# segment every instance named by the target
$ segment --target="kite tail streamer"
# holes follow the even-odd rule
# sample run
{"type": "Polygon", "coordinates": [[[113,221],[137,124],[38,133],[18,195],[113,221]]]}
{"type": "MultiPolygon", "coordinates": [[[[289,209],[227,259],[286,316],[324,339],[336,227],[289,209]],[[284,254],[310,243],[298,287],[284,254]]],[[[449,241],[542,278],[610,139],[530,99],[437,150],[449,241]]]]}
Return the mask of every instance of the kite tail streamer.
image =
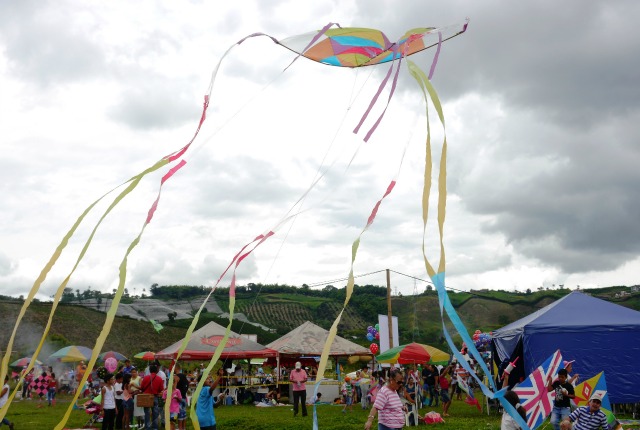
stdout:
{"type": "MultiPolygon", "coordinates": [[[[484,395],[493,399],[498,399],[508,413],[516,420],[523,430],[529,430],[528,426],[513,407],[503,398],[507,388],[497,391],[493,379],[489,378],[491,388],[486,386],[469,365],[454,343],[447,329],[444,316],[445,312],[467,346],[469,352],[480,365],[485,375],[491,375],[461,320],[452,305],[446,291],[445,284],[445,275],[446,263],[443,236],[446,213],[446,163],[447,147],[446,132],[443,141],[438,182],[438,222],[440,249],[440,259],[437,273],[433,268],[426,255],[425,246],[426,222],[427,224],[432,170],[432,162],[429,119],[427,109],[427,132],[423,200],[423,239],[422,250],[425,267],[437,290],[442,323],[443,333],[448,344],[457,360],[478,383],[484,395]]],[[[435,90],[426,74],[408,59],[407,62],[410,72],[422,90],[427,106],[430,97],[443,127],[446,131],[444,116],[441,103],[435,90]]]]}
{"type": "Polygon", "coordinates": [[[392,84],[385,107],[380,115],[376,121],[370,129],[365,136],[363,140],[367,142],[375,131],[381,122],[385,114],[390,103],[396,88],[399,74],[401,66],[402,56],[398,61],[398,63],[392,84]]]}
{"type": "MultiPolygon", "coordinates": [[[[162,178],[156,199],[151,206],[141,229],[137,237],[131,242],[119,267],[119,283],[111,305],[107,313],[107,316],[101,332],[94,346],[91,358],[87,364],[87,368],[70,404],[65,414],[54,430],[62,430],[67,422],[83,387],[87,380],[98,358],[98,356],[104,344],[113,324],[121,298],[123,294],[126,281],[128,257],[133,250],[139,243],[146,228],[150,223],[157,208],[161,195],[162,189],[166,181],[172,177],[176,172],[187,163],[182,159],[178,164],[169,170],[162,178]]],[[[137,184],[133,184],[119,196],[120,200],[125,197],[137,184]]],[[[119,201],[116,199],[95,227],[96,229],[100,223],[108,213],[119,201]]]]}
{"type": "MultiPolygon", "coordinates": [[[[95,206],[99,202],[118,188],[126,184],[130,185],[115,199],[103,215],[87,240],[72,270],[57,290],[45,329],[30,363],[27,368],[27,373],[32,369],[43,346],[50,329],[55,311],[65,288],[75,270],[84,256],[98,227],[102,221],[113,208],[120,201],[131,191],[135,188],[143,176],[167,164],[167,160],[158,160],[158,162],[140,174],[119,185],[103,195],[97,200],[87,207],[65,236],[36,281],[29,295],[30,299],[26,300],[14,327],[14,330],[7,351],[8,355],[19,325],[30,303],[44,281],[48,273],[56,262],[64,249],[68,244],[69,239],[74,235],[77,229],[86,216],[95,206]]],[[[4,417],[10,403],[9,401],[0,411],[0,420],[4,417]]],[[[17,390],[17,386],[10,398],[11,400],[15,397],[17,390]]]]}
{"type": "MultiPolygon", "coordinates": [[[[362,236],[374,221],[381,203],[392,191],[397,183],[395,179],[390,183],[381,199],[376,203],[367,221],[367,223],[352,245],[351,260],[351,266],[348,277],[348,282],[346,288],[346,297],[342,308],[333,323],[330,329],[322,352],[320,361],[318,365],[316,386],[314,391],[317,391],[325,372],[331,346],[337,334],[337,330],[341,317],[347,306],[353,293],[354,281],[353,268],[360,242],[362,236]]],[[[314,409],[314,421],[313,426],[317,429],[317,416],[314,409]]]]}
{"type": "MultiPolygon", "coordinates": [[[[97,224],[92,233],[69,276],[56,292],[46,328],[26,371],[31,370],[43,345],[50,328],[53,316],[69,278],[82,259],[98,226],[115,205],[121,201],[126,195],[136,188],[141,179],[148,174],[157,170],[181,157],[189,148],[197,136],[206,117],[206,112],[209,105],[210,93],[206,94],[201,118],[192,138],[186,145],[179,150],[164,157],[140,173],[114,188],[87,207],[64,237],[54,253],[39,275],[22,307],[14,327],[0,370],[0,377],[4,378],[8,367],[8,363],[16,333],[25,313],[46,277],[59,258],[62,252],[81,223],[90,211],[105,197],[122,186],[130,184],[124,192],[116,198],[110,207],[97,224]]],[[[7,403],[0,411],[0,420],[5,416],[11,401],[7,403]]],[[[10,398],[15,397],[15,389],[10,398]]],[[[173,169],[173,173],[182,166],[173,169]]],[[[212,87],[213,81],[209,86],[212,87]]]]}
{"type": "Polygon", "coordinates": [[[431,80],[434,74],[435,70],[439,57],[441,49],[442,41],[442,32],[438,33],[439,38],[437,47],[436,52],[433,59],[428,78],[429,82],[431,80]]]}
{"type": "MultiPolygon", "coordinates": [[[[177,361],[185,349],[188,343],[202,311],[206,303],[213,292],[231,266],[234,265],[229,293],[229,322],[222,340],[217,347],[213,356],[205,370],[206,374],[210,373],[223,351],[229,337],[233,320],[235,301],[236,271],[241,262],[270,237],[276,233],[270,230],[267,234],[258,236],[251,242],[243,247],[236,255],[220,277],[199,309],[183,340],[183,342],[176,356],[175,361],[177,361]],[[256,243],[249,251],[244,252],[252,243],[256,243]]],[[[195,409],[195,402],[193,402],[190,411],[190,415],[195,429],[199,430],[200,428],[195,409]]],[[[197,399],[204,384],[205,379],[203,377],[199,382],[193,395],[197,399]]],[[[165,413],[166,422],[169,423],[168,418],[169,410],[166,406],[165,413]]],[[[168,382],[170,385],[173,380],[173,371],[168,382]]]]}
{"type": "MultiPolygon", "coordinates": [[[[365,111],[359,122],[352,132],[355,134],[357,134],[366,119],[377,101],[382,91],[386,85],[391,75],[393,68],[395,62],[392,62],[388,69],[385,77],[380,84],[377,91],[370,102],[368,107],[365,111]]],[[[395,57],[395,51],[394,54],[395,57]]]]}

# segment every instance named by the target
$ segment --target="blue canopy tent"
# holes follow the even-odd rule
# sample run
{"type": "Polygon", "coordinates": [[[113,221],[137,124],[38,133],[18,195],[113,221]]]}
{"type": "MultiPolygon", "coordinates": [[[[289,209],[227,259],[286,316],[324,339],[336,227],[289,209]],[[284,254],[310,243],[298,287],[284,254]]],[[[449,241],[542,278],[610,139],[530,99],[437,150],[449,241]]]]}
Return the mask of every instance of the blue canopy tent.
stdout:
{"type": "Polygon", "coordinates": [[[640,354],[640,312],[575,291],[535,312],[492,333],[492,347],[496,363],[501,369],[516,358],[520,357],[516,371],[512,372],[511,385],[519,380],[519,376],[526,376],[559,348],[565,360],[576,360],[573,364],[573,373],[578,373],[581,381],[605,370],[610,401],[614,403],[640,403],[640,371],[638,367],[640,354]]]}

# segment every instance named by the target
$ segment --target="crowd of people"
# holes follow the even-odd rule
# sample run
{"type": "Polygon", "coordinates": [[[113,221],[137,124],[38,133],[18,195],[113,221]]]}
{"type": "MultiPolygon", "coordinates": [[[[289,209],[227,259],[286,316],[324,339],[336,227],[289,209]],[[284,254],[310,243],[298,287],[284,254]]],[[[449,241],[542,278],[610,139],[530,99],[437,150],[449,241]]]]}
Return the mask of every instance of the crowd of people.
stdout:
{"type": "MultiPolygon", "coordinates": [[[[322,393],[317,393],[307,401],[307,382],[315,379],[315,368],[303,367],[299,361],[290,370],[281,365],[266,373],[261,366],[254,371],[244,369],[241,364],[224,363],[214,377],[207,374],[204,363],[184,371],[178,362],[170,369],[161,366],[159,362],[152,362],[144,370],[135,368],[128,359],[115,372],[99,374],[96,369],[88,377],[81,394],[98,402],[103,415],[102,429],[157,429],[163,427],[163,406],[168,403],[171,430],[185,430],[187,403],[198,383],[204,379],[203,386],[196,403],[196,410],[201,430],[216,430],[215,406],[240,402],[248,394],[256,404],[274,405],[280,403],[281,393],[279,384],[290,384],[294,418],[298,415],[307,416],[307,406],[322,402],[322,393]],[[172,387],[167,387],[170,371],[175,372],[172,387]],[[235,391],[232,403],[229,388],[235,391]]],[[[466,400],[467,393],[461,387],[472,385],[467,370],[454,360],[445,366],[431,364],[386,368],[374,371],[365,366],[344,377],[340,389],[340,395],[332,402],[343,404],[342,412],[352,411],[359,402],[361,409],[370,411],[364,429],[369,430],[377,417],[379,430],[402,428],[405,424],[416,425],[418,420],[427,418],[418,416],[419,407],[440,408],[443,417],[448,417],[452,400],[466,400]]],[[[587,406],[571,409],[571,399],[575,397],[574,388],[578,375],[571,375],[571,362],[564,362],[564,368],[559,371],[557,379],[547,381],[547,390],[555,392],[551,422],[555,430],[590,429],[607,420],[600,408],[602,398],[600,392],[592,395],[587,406]]],[[[86,366],[81,361],[75,368],[67,370],[59,380],[51,368],[23,371],[22,399],[36,399],[36,407],[55,406],[56,392],[62,387],[71,391],[77,388],[86,372],[86,366]]],[[[509,390],[504,397],[524,419],[524,410],[516,393],[509,390]]],[[[516,430],[520,428],[515,419],[505,412],[501,424],[501,430],[516,430]]],[[[0,406],[6,403],[9,391],[8,378],[0,394],[0,406]]],[[[4,417],[2,423],[13,429],[14,424],[4,417]]]]}

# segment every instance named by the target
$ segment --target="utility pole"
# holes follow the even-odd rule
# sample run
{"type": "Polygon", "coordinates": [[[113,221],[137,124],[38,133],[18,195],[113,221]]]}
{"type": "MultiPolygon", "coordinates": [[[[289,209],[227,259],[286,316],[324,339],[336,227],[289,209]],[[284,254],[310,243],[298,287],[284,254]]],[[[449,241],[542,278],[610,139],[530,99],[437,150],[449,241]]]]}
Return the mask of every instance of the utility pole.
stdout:
{"type": "Polygon", "coordinates": [[[420,338],[420,333],[418,324],[417,313],[417,302],[416,298],[417,294],[417,284],[415,278],[414,280],[414,284],[413,299],[414,305],[413,326],[413,335],[412,340],[415,342],[416,337],[420,338]]]}
{"type": "Polygon", "coordinates": [[[392,317],[391,294],[390,273],[390,269],[386,269],[387,293],[388,315],[389,342],[389,348],[393,348],[393,322],[392,317]]]}

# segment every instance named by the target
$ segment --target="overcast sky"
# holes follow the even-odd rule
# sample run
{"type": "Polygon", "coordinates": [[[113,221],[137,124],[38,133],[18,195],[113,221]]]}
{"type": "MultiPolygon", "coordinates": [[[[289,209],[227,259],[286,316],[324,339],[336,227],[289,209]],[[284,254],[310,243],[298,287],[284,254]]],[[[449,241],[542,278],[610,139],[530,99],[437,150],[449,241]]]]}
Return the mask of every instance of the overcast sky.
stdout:
{"type": "MultiPolygon", "coordinates": [[[[443,103],[447,122],[449,190],[445,236],[448,287],[459,289],[524,289],[563,284],[569,288],[637,284],[640,265],[640,127],[639,91],[640,40],[633,32],[640,9],[639,2],[376,1],[153,2],[17,1],[0,2],[0,219],[0,289],[3,294],[25,295],[67,231],[90,202],[191,140],[213,69],[228,47],[250,33],[263,32],[280,39],[320,29],[327,23],[381,29],[394,41],[410,28],[456,24],[471,19],[467,33],[444,43],[433,81],[443,103]]],[[[316,284],[348,276],[352,245],[390,181],[398,175],[396,190],[384,200],[372,227],[363,235],[355,266],[356,276],[387,268],[426,280],[421,254],[421,184],[424,166],[425,108],[419,88],[404,69],[384,121],[368,144],[352,131],[384,76],[387,68],[342,69],[299,59],[283,73],[295,55],[265,38],[252,38],[232,50],[220,66],[205,126],[186,158],[187,165],[165,184],[157,214],[129,259],[128,290],[138,294],[153,284],[212,285],[240,248],[257,235],[276,227],[291,209],[298,214],[240,266],[238,283],[316,284]],[[304,195],[319,174],[322,179],[304,195]]],[[[149,176],[104,222],[68,286],[111,291],[117,284],[117,268],[156,196],[161,172],[149,176]]],[[[49,298],[72,267],[85,240],[110,200],[106,200],[83,224],[43,286],[39,298],[49,298]]],[[[426,241],[430,260],[437,266],[438,241],[433,205],[426,241]]],[[[391,283],[404,295],[423,290],[427,284],[394,274],[391,283]]],[[[432,114],[434,154],[439,154],[443,131],[432,114]]],[[[385,285],[384,273],[357,278],[356,283],[385,285]]],[[[434,51],[430,50],[411,58],[428,71],[434,51]]]]}

